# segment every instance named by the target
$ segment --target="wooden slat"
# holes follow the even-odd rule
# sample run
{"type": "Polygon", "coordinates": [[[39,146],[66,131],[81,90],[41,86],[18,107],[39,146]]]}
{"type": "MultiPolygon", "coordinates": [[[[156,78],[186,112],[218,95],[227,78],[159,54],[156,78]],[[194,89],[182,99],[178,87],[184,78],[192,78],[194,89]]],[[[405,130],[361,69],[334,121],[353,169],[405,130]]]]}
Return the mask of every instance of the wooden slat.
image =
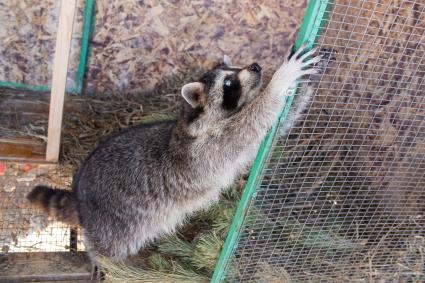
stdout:
{"type": "Polygon", "coordinates": [[[52,78],[51,95],[49,117],[48,139],[47,143],[46,160],[49,161],[57,161],[59,156],[59,151],[61,131],[62,121],[63,107],[65,91],[69,57],[75,12],[76,8],[76,0],[62,0],[57,35],[52,78]]]}
{"type": "Polygon", "coordinates": [[[25,129],[24,126],[30,127],[31,124],[34,125],[47,127],[47,123],[48,115],[34,112],[26,112],[22,111],[18,113],[14,113],[0,112],[0,126],[1,128],[0,133],[0,137],[10,136],[9,129],[12,133],[15,130],[19,130],[25,133],[25,129]]]}
{"type": "Polygon", "coordinates": [[[1,108],[2,110],[0,114],[11,113],[21,113],[22,111],[26,112],[44,114],[47,116],[49,108],[49,103],[39,99],[35,99],[27,94],[24,98],[20,99],[16,97],[7,99],[1,103],[1,108]]]}
{"type": "Polygon", "coordinates": [[[45,162],[45,157],[46,147],[45,143],[38,141],[34,139],[4,139],[0,138],[0,160],[15,161],[27,162],[28,161],[45,162]]]}
{"type": "Polygon", "coordinates": [[[90,279],[90,264],[84,253],[58,252],[39,252],[35,253],[9,253],[5,255],[0,255],[0,283],[7,282],[37,282],[60,281],[65,281],[80,282],[76,280],[86,280],[90,279]]]}

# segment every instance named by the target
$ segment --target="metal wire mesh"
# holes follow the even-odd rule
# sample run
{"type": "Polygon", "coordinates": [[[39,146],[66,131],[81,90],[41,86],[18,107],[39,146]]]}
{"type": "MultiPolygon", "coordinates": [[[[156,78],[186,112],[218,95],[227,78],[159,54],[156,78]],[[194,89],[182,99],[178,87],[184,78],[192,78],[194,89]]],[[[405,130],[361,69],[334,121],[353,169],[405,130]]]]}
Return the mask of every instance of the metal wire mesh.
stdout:
{"type": "MultiPolygon", "coordinates": [[[[8,164],[7,170],[5,175],[0,177],[0,249],[0,255],[5,255],[16,252],[46,252],[69,251],[73,245],[77,248],[77,242],[72,244],[72,238],[79,239],[81,238],[73,236],[69,226],[55,221],[48,218],[44,212],[31,207],[25,196],[31,191],[35,184],[46,184],[52,186],[60,186],[62,187],[71,181],[69,172],[64,172],[60,170],[55,166],[49,165],[33,165],[30,171],[24,165],[8,164]]],[[[82,245],[78,245],[78,249],[83,249],[82,245]]]]}
{"type": "Polygon", "coordinates": [[[303,118],[291,131],[287,137],[276,136],[257,188],[257,193],[249,205],[242,231],[235,250],[226,267],[226,282],[423,282],[425,274],[425,186],[425,86],[423,81],[425,73],[425,3],[420,1],[335,0],[328,14],[325,27],[316,46],[338,50],[336,63],[328,66],[325,74],[317,78],[312,77],[315,94],[312,104],[303,118]]]}

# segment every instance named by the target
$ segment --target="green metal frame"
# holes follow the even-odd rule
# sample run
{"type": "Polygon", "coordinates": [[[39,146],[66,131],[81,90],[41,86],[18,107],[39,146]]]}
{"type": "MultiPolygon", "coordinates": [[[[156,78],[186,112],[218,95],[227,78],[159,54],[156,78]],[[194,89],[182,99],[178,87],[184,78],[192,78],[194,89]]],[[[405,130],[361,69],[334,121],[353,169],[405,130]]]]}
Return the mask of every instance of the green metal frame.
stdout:
{"type": "MultiPolygon", "coordinates": [[[[215,271],[211,280],[212,283],[217,283],[222,282],[225,278],[227,269],[231,256],[236,249],[245,218],[250,204],[256,196],[256,189],[261,178],[264,167],[271,150],[274,138],[276,136],[278,125],[284,122],[289,112],[295,92],[289,97],[281,114],[278,120],[269,131],[265,139],[262,143],[254,163],[239,205],[235,215],[219,258],[215,271]]],[[[310,0],[303,23],[298,35],[294,48],[296,50],[302,46],[305,42],[310,42],[310,49],[319,37],[325,23],[327,14],[334,0],[310,0]]]]}
{"type": "Polygon", "coordinates": [[[95,0],[86,0],[84,15],[84,23],[82,39],[82,44],[80,54],[80,58],[79,67],[77,73],[77,79],[74,88],[71,92],[80,94],[82,93],[86,68],[89,57],[90,51],[89,44],[93,33],[95,22],[95,0]]]}
{"type": "MultiPolygon", "coordinates": [[[[86,0],[84,11],[84,21],[82,39],[80,54],[80,59],[79,66],[77,72],[77,78],[75,84],[67,88],[67,92],[77,94],[81,94],[83,88],[85,73],[90,51],[89,42],[93,32],[95,19],[95,0],[86,0]]],[[[0,87],[4,87],[23,90],[36,91],[50,91],[51,86],[45,85],[37,85],[25,84],[13,82],[6,82],[0,81],[0,87]]]]}

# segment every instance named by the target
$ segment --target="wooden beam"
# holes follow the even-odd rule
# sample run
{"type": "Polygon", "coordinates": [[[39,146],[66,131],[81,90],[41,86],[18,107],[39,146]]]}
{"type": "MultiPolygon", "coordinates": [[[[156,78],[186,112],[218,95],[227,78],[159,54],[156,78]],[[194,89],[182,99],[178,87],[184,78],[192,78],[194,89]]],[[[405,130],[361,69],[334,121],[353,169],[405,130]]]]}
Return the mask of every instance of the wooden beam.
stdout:
{"type": "Polygon", "coordinates": [[[22,138],[6,139],[0,137],[0,160],[10,161],[25,162],[29,161],[34,162],[46,162],[45,159],[46,146],[45,143],[34,139],[26,139],[22,138]]]}
{"type": "Polygon", "coordinates": [[[54,58],[53,72],[51,90],[48,131],[48,135],[46,155],[46,161],[51,161],[56,162],[59,157],[59,152],[61,132],[64,99],[67,76],[70,50],[76,4],[76,0],[62,0],[61,5],[54,58]]]}
{"type": "Polygon", "coordinates": [[[91,276],[91,268],[89,260],[83,252],[74,253],[70,252],[34,252],[32,253],[14,253],[0,254],[0,283],[23,282],[69,281],[74,282],[81,282],[77,280],[85,280],[87,283],[91,276]]]}

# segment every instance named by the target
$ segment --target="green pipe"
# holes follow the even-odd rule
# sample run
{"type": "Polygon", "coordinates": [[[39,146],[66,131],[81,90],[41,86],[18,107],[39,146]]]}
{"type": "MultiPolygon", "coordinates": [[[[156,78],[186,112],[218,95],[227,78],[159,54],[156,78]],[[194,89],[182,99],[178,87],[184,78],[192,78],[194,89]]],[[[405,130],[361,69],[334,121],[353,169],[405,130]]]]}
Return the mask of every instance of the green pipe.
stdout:
{"type": "Polygon", "coordinates": [[[50,87],[49,86],[41,85],[40,86],[34,85],[25,84],[10,82],[0,82],[0,87],[12,88],[13,89],[24,90],[35,91],[46,92],[50,91],[50,87]]]}
{"type": "Polygon", "coordinates": [[[84,23],[82,39],[82,45],[80,54],[80,58],[79,67],[77,73],[77,77],[73,92],[76,93],[81,94],[83,90],[84,79],[86,70],[87,63],[89,58],[90,50],[89,45],[90,47],[90,40],[92,36],[94,28],[95,18],[95,0],[87,0],[86,3],[84,15],[84,23]]]}

